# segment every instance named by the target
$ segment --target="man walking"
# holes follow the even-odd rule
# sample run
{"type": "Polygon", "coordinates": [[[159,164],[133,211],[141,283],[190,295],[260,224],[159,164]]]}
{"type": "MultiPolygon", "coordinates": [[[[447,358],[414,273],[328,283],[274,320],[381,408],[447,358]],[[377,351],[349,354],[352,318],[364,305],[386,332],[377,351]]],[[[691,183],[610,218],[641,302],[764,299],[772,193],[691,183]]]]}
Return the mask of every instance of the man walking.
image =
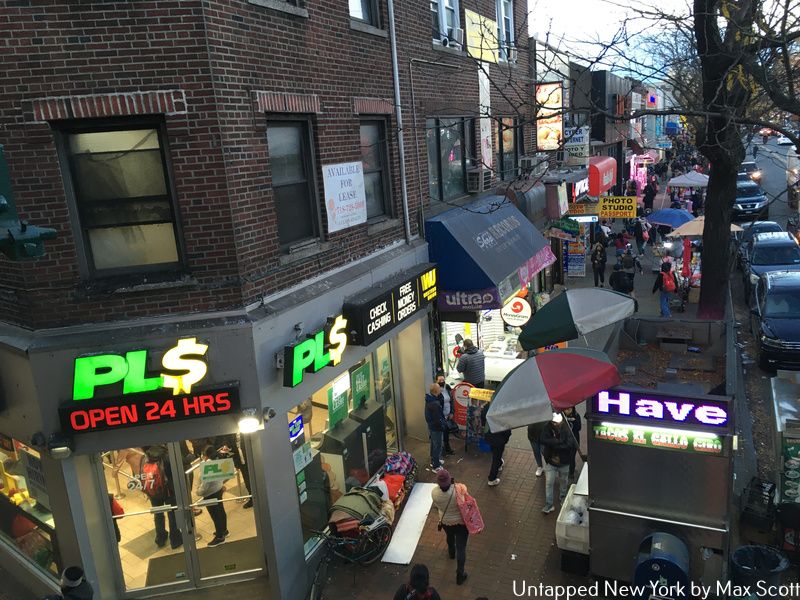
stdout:
{"type": "Polygon", "coordinates": [[[596,242],[592,249],[591,258],[592,267],[594,278],[594,286],[597,287],[603,287],[605,280],[605,272],[607,260],[607,254],[605,245],[604,243],[605,239],[604,236],[601,240],[596,242]]]}
{"type": "Polygon", "coordinates": [[[641,274],[644,272],[638,256],[633,256],[630,247],[628,246],[625,253],[622,257],[621,264],[623,271],[628,277],[630,280],[630,289],[629,293],[631,297],[635,298],[634,286],[636,270],[641,274]]]}
{"type": "Polygon", "coordinates": [[[544,472],[542,457],[542,452],[541,439],[544,427],[547,423],[535,423],[528,426],[527,431],[527,436],[532,448],[537,468],[535,473],[536,477],[540,477],[544,472]]]}
{"type": "Polygon", "coordinates": [[[554,511],[554,488],[557,477],[559,484],[560,503],[566,498],[571,455],[575,443],[566,423],[560,413],[553,413],[552,419],[544,429],[541,441],[544,453],[546,485],[545,504],[541,512],[548,514],[554,511]]]}
{"type": "Polygon", "coordinates": [[[436,383],[432,383],[425,398],[425,416],[429,431],[430,445],[430,468],[437,473],[442,467],[442,458],[443,432],[446,426],[444,417],[442,404],[440,401],[441,387],[436,383]]]}
{"type": "Polygon", "coordinates": [[[481,420],[484,432],[484,439],[491,448],[492,454],[492,461],[488,479],[488,486],[496,486],[500,484],[499,474],[502,472],[504,464],[503,455],[505,447],[509,440],[511,435],[511,430],[499,432],[491,432],[488,426],[486,417],[490,404],[486,403],[481,412],[481,420]]]}
{"type": "Polygon", "coordinates": [[[678,289],[678,283],[676,275],[672,269],[672,262],[664,262],[661,266],[661,270],[656,277],[653,287],[652,293],[660,291],[660,313],[662,318],[671,318],[670,303],[673,294],[678,289]]]}
{"type": "Polygon", "coordinates": [[[462,373],[463,380],[479,388],[483,388],[485,379],[485,358],[482,350],[476,347],[471,339],[465,339],[463,343],[464,348],[464,352],[459,359],[456,368],[458,372],[462,373]]]}
{"type": "Polygon", "coordinates": [[[454,421],[452,396],[451,387],[447,385],[443,371],[439,370],[437,374],[436,382],[441,389],[440,398],[443,410],[443,415],[445,419],[445,427],[443,433],[443,439],[444,455],[450,455],[455,454],[450,445],[449,434],[450,424],[454,421]]]}

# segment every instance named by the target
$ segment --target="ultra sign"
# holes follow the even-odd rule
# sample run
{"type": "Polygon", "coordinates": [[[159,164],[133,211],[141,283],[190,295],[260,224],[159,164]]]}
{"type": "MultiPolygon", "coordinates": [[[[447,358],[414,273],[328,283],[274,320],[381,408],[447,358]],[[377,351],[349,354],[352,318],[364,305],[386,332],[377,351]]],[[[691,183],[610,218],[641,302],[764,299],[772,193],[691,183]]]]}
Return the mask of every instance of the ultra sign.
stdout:
{"type": "Polygon", "coordinates": [[[701,399],[683,398],[647,392],[612,390],[599,392],[593,399],[593,412],[601,416],[622,417],[640,419],[653,423],[664,423],[691,424],[722,428],[729,426],[728,403],[723,400],[705,398],[701,399]]]}
{"type": "Polygon", "coordinates": [[[329,318],[325,327],[298,343],[284,347],[284,377],[283,382],[285,387],[295,387],[301,383],[305,372],[315,373],[327,366],[339,364],[348,343],[347,327],[348,323],[347,319],[340,315],[334,318],[329,318]]]}

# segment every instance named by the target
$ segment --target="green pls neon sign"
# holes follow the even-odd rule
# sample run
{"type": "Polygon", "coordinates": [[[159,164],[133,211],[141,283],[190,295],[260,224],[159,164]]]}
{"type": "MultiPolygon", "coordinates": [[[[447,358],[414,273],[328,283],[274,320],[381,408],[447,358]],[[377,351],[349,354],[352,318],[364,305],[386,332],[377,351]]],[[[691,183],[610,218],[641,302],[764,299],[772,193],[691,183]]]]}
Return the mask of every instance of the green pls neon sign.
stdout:
{"type": "Polygon", "coordinates": [[[593,435],[594,439],[620,444],[651,448],[671,450],[703,454],[721,455],[723,451],[723,443],[721,438],[717,435],[700,432],[661,428],[642,428],[619,424],[609,423],[603,423],[593,426],[593,435]]]}
{"type": "Polygon", "coordinates": [[[190,393],[193,386],[202,380],[207,373],[207,364],[204,358],[209,346],[197,342],[196,338],[180,339],[175,346],[164,353],[161,363],[164,370],[160,375],[148,376],[146,370],[148,350],[131,351],[124,354],[105,354],[80,357],[75,360],[73,387],[73,401],[87,400],[94,397],[98,388],[105,386],[122,383],[122,394],[129,394],[147,392],[164,388],[171,389],[173,394],[190,393]]]}
{"type": "Polygon", "coordinates": [[[336,365],[341,362],[342,356],[348,345],[347,319],[340,315],[335,318],[329,318],[326,327],[296,344],[284,347],[284,373],[283,382],[285,387],[295,387],[301,383],[305,372],[314,373],[329,365],[336,365]]]}

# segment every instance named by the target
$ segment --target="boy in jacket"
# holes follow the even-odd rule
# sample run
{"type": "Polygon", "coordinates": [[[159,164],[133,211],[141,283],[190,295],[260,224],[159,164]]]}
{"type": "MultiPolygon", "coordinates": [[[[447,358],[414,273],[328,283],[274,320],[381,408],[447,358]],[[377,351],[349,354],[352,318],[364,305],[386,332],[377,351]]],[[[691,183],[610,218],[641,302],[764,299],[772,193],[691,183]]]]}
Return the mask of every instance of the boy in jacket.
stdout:
{"type": "Polygon", "coordinates": [[[441,387],[436,383],[432,383],[429,389],[429,393],[425,397],[425,416],[428,427],[430,442],[430,468],[437,472],[442,468],[442,462],[443,436],[446,425],[443,410],[443,406],[440,400],[440,396],[442,392],[441,387]]]}
{"type": "Polygon", "coordinates": [[[545,505],[541,511],[547,515],[554,510],[553,496],[556,477],[559,481],[560,502],[563,502],[567,492],[570,461],[575,445],[573,438],[568,429],[569,425],[564,420],[560,413],[553,413],[552,419],[543,430],[541,442],[545,461],[546,493],[545,505]]]}
{"type": "Polygon", "coordinates": [[[671,262],[664,262],[661,266],[661,270],[657,275],[654,283],[652,292],[660,291],[660,309],[661,317],[667,318],[671,318],[670,303],[673,294],[677,290],[679,285],[676,274],[673,272],[671,262]]]}

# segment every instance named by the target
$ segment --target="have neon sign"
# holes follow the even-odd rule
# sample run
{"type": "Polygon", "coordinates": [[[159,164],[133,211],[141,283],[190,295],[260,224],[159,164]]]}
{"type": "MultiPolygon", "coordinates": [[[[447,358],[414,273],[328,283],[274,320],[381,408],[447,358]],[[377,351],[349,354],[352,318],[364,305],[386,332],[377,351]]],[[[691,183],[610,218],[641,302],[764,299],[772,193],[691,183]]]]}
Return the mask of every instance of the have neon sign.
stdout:
{"type": "Polygon", "coordinates": [[[636,391],[611,390],[599,392],[594,399],[594,412],[600,416],[622,417],[653,422],[700,425],[721,428],[728,427],[730,419],[728,402],[709,398],[686,398],[636,391]]]}

